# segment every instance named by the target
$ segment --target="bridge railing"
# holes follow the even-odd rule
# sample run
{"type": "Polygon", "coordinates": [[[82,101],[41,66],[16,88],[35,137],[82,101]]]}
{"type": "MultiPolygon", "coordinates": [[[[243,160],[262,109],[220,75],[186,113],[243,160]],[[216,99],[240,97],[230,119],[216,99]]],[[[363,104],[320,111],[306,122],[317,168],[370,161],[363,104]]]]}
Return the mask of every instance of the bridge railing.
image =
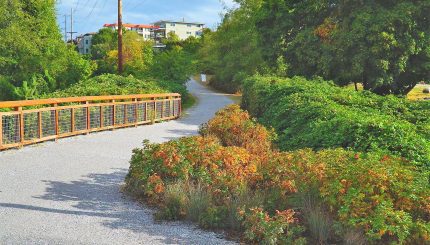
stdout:
{"type": "Polygon", "coordinates": [[[179,117],[181,113],[181,98],[180,94],[172,93],[170,94],[151,94],[131,95],[97,96],[64,98],[18,101],[14,101],[0,102],[0,109],[7,110],[6,112],[0,112],[0,150],[8,149],[55,139],[94,132],[124,127],[135,126],[152,123],[159,121],[175,119],[179,117]]]}

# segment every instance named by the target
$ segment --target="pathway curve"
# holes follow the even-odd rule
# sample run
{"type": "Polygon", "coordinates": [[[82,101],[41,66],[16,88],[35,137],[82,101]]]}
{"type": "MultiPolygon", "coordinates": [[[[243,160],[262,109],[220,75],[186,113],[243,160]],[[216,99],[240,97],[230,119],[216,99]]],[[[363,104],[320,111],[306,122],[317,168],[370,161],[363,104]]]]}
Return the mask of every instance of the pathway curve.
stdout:
{"type": "Polygon", "coordinates": [[[198,99],[198,104],[186,112],[188,115],[181,119],[164,123],[97,133],[60,140],[56,142],[49,142],[16,150],[0,152],[0,244],[225,244],[230,243],[215,233],[201,230],[192,225],[179,222],[154,222],[151,210],[123,196],[119,189],[128,170],[132,149],[140,146],[144,138],[154,142],[161,142],[180,137],[196,134],[200,124],[211,118],[217,110],[232,102],[228,96],[216,93],[192,80],[188,84],[188,88],[198,99]]]}

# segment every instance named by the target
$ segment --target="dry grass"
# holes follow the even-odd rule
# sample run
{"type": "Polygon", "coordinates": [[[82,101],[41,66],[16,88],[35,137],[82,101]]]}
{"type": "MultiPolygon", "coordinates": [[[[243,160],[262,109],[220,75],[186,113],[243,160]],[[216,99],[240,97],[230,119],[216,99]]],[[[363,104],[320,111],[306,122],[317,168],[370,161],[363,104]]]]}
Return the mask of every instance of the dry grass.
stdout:
{"type": "MultiPolygon", "coordinates": [[[[423,89],[429,87],[430,89],[430,85],[421,84],[417,84],[415,88],[407,95],[407,98],[410,100],[419,100],[430,99],[430,94],[426,93],[423,93],[423,89]]],[[[353,90],[355,89],[354,84],[351,84],[346,87],[353,90]]],[[[359,91],[363,90],[363,88],[362,84],[359,83],[358,86],[359,91]]]]}
{"type": "Polygon", "coordinates": [[[423,93],[423,89],[429,87],[430,87],[430,85],[427,85],[419,84],[408,94],[407,98],[411,100],[419,100],[430,99],[430,94],[426,93],[423,93]]]}

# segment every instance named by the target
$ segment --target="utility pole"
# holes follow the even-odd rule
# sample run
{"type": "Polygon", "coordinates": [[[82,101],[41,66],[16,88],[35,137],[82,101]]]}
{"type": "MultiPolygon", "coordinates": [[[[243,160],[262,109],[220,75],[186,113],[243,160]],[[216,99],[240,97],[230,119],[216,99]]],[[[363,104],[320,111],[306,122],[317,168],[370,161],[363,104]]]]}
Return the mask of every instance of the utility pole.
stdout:
{"type": "Polygon", "coordinates": [[[67,15],[64,15],[65,20],[64,23],[64,35],[65,43],[67,43],[67,32],[68,34],[67,29],[67,15]]]}
{"type": "Polygon", "coordinates": [[[123,39],[122,20],[122,0],[118,0],[118,73],[121,74],[122,74],[123,70],[123,39]]]}
{"type": "Polygon", "coordinates": [[[71,42],[73,45],[73,34],[78,32],[74,32],[73,29],[73,9],[71,8],[70,20],[71,24],[70,23],[71,27],[71,31],[69,32],[70,34],[71,42]]]}

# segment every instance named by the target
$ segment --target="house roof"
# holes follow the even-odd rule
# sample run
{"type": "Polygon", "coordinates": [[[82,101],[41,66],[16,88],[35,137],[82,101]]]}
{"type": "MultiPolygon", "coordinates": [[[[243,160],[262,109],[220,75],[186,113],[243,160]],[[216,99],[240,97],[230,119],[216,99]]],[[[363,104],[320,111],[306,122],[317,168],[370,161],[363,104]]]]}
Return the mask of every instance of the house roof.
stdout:
{"type": "Polygon", "coordinates": [[[204,23],[192,22],[176,21],[165,20],[162,20],[155,22],[155,24],[164,23],[171,23],[186,24],[202,25],[206,25],[204,23]]]}
{"type": "MultiPolygon", "coordinates": [[[[127,23],[122,25],[124,26],[122,27],[133,28],[140,28],[151,29],[158,28],[158,26],[145,24],[131,24],[127,23]]],[[[116,23],[112,24],[104,24],[104,27],[116,27],[119,25],[116,23]]]]}

